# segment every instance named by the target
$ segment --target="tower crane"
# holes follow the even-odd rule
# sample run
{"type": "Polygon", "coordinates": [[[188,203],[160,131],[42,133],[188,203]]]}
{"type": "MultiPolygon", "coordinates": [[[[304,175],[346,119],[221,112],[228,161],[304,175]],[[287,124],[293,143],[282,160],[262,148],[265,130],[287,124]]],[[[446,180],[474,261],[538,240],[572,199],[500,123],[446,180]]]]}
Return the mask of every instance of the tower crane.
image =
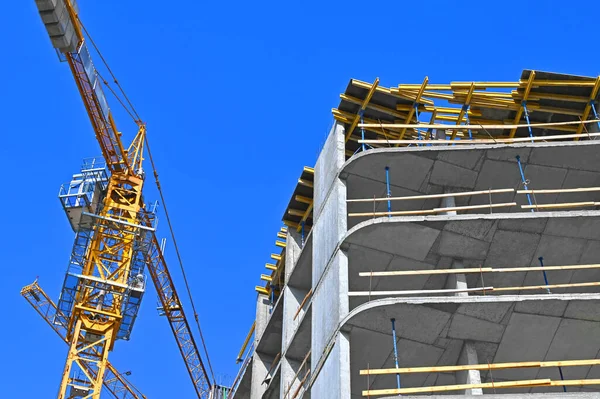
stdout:
{"type": "MultiPolygon", "coordinates": [[[[99,399],[105,378],[117,375],[107,359],[116,341],[129,339],[146,286],[145,269],[147,268],[157,291],[162,311],[169,323],[198,397],[207,398],[210,393],[211,383],[155,233],[156,206],[145,204],[142,194],[144,182],[143,157],[144,145],[148,148],[145,124],[137,117],[137,133],[127,149],[123,144],[102,88],[102,82],[92,60],[79,16],[77,0],[35,0],[40,15],[60,59],[69,65],[90,120],[104,160],[92,159],[84,161],[81,172],[74,175],[70,183],[61,187],[59,198],[76,236],[61,293],[51,325],[62,332],[69,348],[57,399],[88,398],[99,399]]],[[[23,293],[28,300],[42,294],[34,285],[23,293]]]]}

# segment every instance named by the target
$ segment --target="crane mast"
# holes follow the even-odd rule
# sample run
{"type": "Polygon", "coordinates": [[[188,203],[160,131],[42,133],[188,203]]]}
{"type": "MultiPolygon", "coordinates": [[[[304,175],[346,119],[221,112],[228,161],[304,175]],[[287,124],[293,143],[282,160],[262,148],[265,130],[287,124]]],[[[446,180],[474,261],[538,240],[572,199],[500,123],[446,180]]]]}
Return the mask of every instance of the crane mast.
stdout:
{"type": "MultiPolygon", "coordinates": [[[[66,329],[54,322],[60,314],[56,305],[39,285],[36,279],[33,283],[26,286],[21,290],[21,294],[65,343],[69,344],[66,334],[66,329]]],[[[118,372],[112,364],[108,363],[103,383],[106,390],[116,399],[148,399],[145,395],[141,394],[138,389],[131,384],[122,373],[118,372]]],[[[93,369],[87,369],[88,373],[94,373],[93,369]]]]}
{"type": "Polygon", "coordinates": [[[70,184],[62,187],[59,197],[76,235],[71,257],[54,317],[53,323],[64,330],[69,349],[58,394],[58,399],[86,398],[99,399],[106,372],[113,373],[107,357],[118,339],[129,339],[145,289],[144,267],[148,267],[162,305],[199,398],[207,397],[211,387],[202,359],[154,232],[155,208],[145,207],[142,195],[144,176],[142,165],[146,127],[141,121],[136,120],[138,131],[131,145],[126,150],[103,92],[100,79],[92,61],[82,30],[76,0],[35,0],[39,11],[50,38],[61,59],[68,62],[100,146],[105,163],[94,160],[85,162],[79,174],[74,175],[70,184]]]}

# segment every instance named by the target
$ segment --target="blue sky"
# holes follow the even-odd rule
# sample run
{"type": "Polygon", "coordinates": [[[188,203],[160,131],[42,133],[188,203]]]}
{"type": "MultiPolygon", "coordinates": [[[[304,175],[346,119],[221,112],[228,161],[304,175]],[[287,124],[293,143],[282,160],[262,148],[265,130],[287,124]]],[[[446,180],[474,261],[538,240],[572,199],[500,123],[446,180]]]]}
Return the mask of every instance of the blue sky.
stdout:
{"type": "MultiPolygon", "coordinates": [[[[303,166],[312,166],[332,121],[330,109],[336,107],[350,77],[368,81],[380,76],[382,86],[421,82],[426,74],[434,84],[458,80],[516,80],[524,68],[597,76],[600,72],[595,13],[555,1],[369,2],[203,2],[182,0],[174,4],[150,0],[110,0],[99,2],[80,0],[81,17],[144,118],[218,381],[231,382],[237,371],[235,357],[253,320],[256,294],[254,288],[274,246],[282,215],[303,166]]],[[[3,50],[1,112],[0,176],[2,183],[0,245],[0,264],[4,271],[0,300],[6,310],[0,335],[4,344],[0,373],[1,397],[53,397],[57,389],[66,356],[65,346],[19,295],[19,289],[39,276],[42,287],[57,300],[74,237],[56,197],[59,186],[77,172],[82,159],[100,152],[68,67],[58,62],[32,0],[5,3],[0,45],[3,50]]],[[[156,312],[156,295],[150,287],[130,342],[119,342],[109,359],[122,371],[132,370],[131,380],[150,398],[194,398],[193,390],[168,325],[156,312]]],[[[133,136],[135,127],[109,96],[120,129],[128,142],[133,136]]],[[[182,295],[183,286],[170,241],[166,253],[182,295]]],[[[158,198],[149,178],[146,199],[158,198]]],[[[167,227],[163,220],[158,235],[167,236],[167,227]]]]}

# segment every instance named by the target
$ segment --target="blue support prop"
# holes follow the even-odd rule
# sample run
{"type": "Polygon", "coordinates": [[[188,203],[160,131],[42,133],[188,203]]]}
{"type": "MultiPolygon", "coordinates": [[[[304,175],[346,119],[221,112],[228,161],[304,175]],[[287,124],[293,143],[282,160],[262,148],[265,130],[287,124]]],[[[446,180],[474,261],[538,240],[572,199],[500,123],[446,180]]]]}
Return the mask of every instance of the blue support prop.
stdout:
{"type": "MultiPolygon", "coordinates": [[[[364,110],[361,109],[359,112],[360,120],[361,125],[364,124],[364,110]]],[[[361,126],[361,137],[363,141],[365,140],[365,131],[364,127],[361,126]]],[[[362,151],[365,151],[366,147],[364,142],[361,144],[362,151]]]]}
{"type": "MultiPolygon", "coordinates": [[[[464,109],[467,125],[470,125],[470,120],[468,116],[469,105],[465,105],[467,104],[463,105],[463,111],[464,109]]],[[[468,129],[469,139],[470,140],[474,139],[473,138],[471,129],[468,129]]]]}
{"type": "MultiPolygon", "coordinates": [[[[414,103],[415,113],[417,121],[417,125],[418,124],[420,123],[418,115],[419,115],[418,110],[418,104],[416,103],[414,103]]],[[[420,128],[417,128],[417,136],[418,140],[422,140],[421,132],[420,128]]],[[[422,146],[422,144],[418,144],[418,146],[422,146]]]]}
{"type": "Polygon", "coordinates": [[[305,221],[301,221],[301,247],[302,249],[305,243],[305,221]]]}
{"type": "MultiPolygon", "coordinates": [[[[524,110],[524,114],[528,125],[530,125],[529,113],[526,105],[526,101],[522,101],[522,106],[524,110]]],[[[529,134],[530,138],[533,138],[533,135],[531,126],[528,126],[529,134]]],[[[535,140],[532,140],[532,144],[534,141],[535,140]]]]}
{"type": "MultiPolygon", "coordinates": [[[[522,166],[519,155],[516,156],[516,157],[518,164],[518,166],[522,180],[522,184],[523,184],[525,190],[528,190],[527,182],[525,178],[524,172],[522,166]]],[[[528,192],[526,195],[529,205],[533,205],[530,194],[528,192]]],[[[534,212],[534,209],[531,209],[531,212],[534,212]]]]}
{"type": "MultiPolygon", "coordinates": [[[[386,166],[385,168],[386,176],[386,190],[387,190],[386,194],[387,198],[391,197],[390,183],[389,174],[389,167],[386,166]]],[[[391,201],[388,199],[387,204],[388,213],[391,213],[391,201]]],[[[388,214],[388,218],[392,216],[388,214]]]]}
{"type": "MultiPolygon", "coordinates": [[[[596,120],[600,119],[598,115],[597,111],[595,107],[594,100],[590,101],[591,108],[594,114],[596,120]]],[[[600,122],[597,122],[598,128],[599,132],[600,130],[600,122]]]]}
{"type": "MultiPolygon", "coordinates": [[[[547,277],[546,272],[545,270],[542,270],[543,275],[546,286],[550,285],[549,284],[547,277]]],[[[542,268],[544,267],[543,261],[543,257],[540,256],[538,259],[542,268]]],[[[550,294],[551,294],[551,292],[549,288],[546,288],[547,293],[550,294]]]]}
{"type": "MultiPolygon", "coordinates": [[[[558,366],[558,368],[561,379],[562,380],[564,381],[564,378],[561,366],[558,366]]],[[[563,385],[563,390],[566,394],[567,390],[566,387],[567,386],[563,385]]]]}
{"type": "MultiPolygon", "coordinates": [[[[392,326],[393,343],[394,353],[394,357],[395,365],[396,369],[399,369],[398,356],[396,340],[395,319],[396,318],[392,318],[391,320],[392,326]]],[[[397,388],[401,390],[400,374],[398,373],[396,374],[397,384],[397,388]]]]}

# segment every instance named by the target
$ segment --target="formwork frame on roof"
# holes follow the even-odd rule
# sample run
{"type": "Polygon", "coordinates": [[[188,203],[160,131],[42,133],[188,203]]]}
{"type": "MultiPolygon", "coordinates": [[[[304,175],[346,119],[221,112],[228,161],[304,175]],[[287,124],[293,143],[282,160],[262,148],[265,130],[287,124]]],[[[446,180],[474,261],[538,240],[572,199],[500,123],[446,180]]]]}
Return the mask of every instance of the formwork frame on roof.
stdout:
{"type": "MultiPolygon", "coordinates": [[[[431,84],[427,76],[421,84],[401,84],[396,87],[387,88],[382,86],[377,78],[373,84],[352,79],[340,97],[340,105],[332,111],[335,120],[346,126],[346,154],[349,158],[360,148],[361,128],[365,129],[365,140],[383,140],[422,139],[418,127],[395,127],[390,124],[422,124],[429,134],[433,131],[427,124],[445,124],[449,139],[484,138],[508,138],[523,137],[534,136],[548,136],[569,133],[579,135],[598,130],[593,124],[555,125],[540,127],[513,127],[492,132],[483,129],[470,131],[466,128],[459,129],[455,126],[469,125],[519,125],[529,118],[530,124],[585,121],[596,117],[592,113],[592,104],[597,103],[600,90],[600,77],[587,77],[527,70],[523,70],[519,80],[512,82],[452,82],[448,84],[431,84]],[[356,123],[362,113],[363,122],[370,127],[356,123]]],[[[383,142],[370,144],[374,147],[392,145],[383,142]]],[[[573,137],[573,141],[581,137],[573,137]]]]}

